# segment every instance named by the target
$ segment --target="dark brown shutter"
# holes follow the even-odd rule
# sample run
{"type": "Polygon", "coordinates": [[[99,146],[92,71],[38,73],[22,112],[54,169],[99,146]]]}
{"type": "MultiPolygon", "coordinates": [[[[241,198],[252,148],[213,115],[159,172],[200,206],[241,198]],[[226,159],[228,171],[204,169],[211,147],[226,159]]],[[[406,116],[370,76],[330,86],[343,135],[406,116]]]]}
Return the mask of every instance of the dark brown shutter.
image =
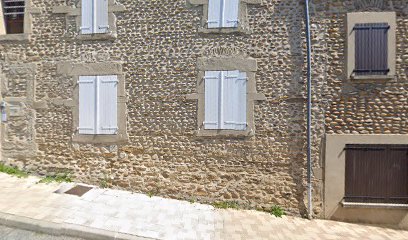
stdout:
{"type": "Polygon", "coordinates": [[[395,203],[408,204],[408,145],[346,145],[346,160],[345,193],[345,201],[354,202],[389,203],[395,203]]]}
{"type": "Polygon", "coordinates": [[[387,75],[389,71],[388,62],[388,33],[390,26],[386,23],[365,23],[363,24],[356,24],[354,28],[355,34],[355,68],[354,73],[357,75],[387,75]]]}

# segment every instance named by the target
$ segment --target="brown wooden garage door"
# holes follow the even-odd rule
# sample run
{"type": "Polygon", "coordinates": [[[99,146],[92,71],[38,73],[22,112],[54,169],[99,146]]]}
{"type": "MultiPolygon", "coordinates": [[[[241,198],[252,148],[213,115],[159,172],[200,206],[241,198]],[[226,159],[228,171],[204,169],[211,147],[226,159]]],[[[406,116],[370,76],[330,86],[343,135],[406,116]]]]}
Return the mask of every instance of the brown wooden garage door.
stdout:
{"type": "Polygon", "coordinates": [[[345,200],[345,201],[350,202],[385,203],[397,203],[408,204],[408,145],[346,145],[346,152],[345,200]]]}

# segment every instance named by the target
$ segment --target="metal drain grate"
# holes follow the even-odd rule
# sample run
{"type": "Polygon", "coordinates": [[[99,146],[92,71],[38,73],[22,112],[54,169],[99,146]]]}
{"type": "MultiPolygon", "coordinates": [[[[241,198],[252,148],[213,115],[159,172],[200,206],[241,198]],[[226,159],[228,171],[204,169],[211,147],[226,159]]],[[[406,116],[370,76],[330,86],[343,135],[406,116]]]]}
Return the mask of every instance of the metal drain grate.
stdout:
{"type": "Polygon", "coordinates": [[[80,197],[84,195],[86,193],[92,189],[92,187],[84,186],[80,185],[76,185],[76,186],[66,191],[65,190],[65,194],[75,195],[80,197]]]}

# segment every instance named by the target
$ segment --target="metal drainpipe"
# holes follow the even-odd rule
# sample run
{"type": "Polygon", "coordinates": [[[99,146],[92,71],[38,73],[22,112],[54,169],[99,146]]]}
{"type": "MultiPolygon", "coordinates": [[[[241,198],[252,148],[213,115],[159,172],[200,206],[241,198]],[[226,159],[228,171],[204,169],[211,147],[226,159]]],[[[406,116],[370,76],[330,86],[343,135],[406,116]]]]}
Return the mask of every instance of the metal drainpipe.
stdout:
{"type": "Polygon", "coordinates": [[[308,217],[310,220],[313,216],[312,195],[312,162],[311,141],[312,135],[311,137],[312,107],[312,87],[311,80],[312,82],[311,75],[311,38],[310,23],[309,0],[305,0],[305,6],[306,28],[307,52],[307,173],[308,207],[308,217]]]}

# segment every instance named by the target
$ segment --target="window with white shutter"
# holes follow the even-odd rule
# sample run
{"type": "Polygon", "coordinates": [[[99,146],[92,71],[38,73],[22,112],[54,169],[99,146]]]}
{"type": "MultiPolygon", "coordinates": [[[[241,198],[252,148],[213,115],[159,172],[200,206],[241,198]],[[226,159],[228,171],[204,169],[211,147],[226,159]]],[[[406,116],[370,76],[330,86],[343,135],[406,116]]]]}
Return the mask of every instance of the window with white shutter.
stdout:
{"type": "Polygon", "coordinates": [[[247,82],[246,73],[237,71],[205,71],[205,114],[204,129],[219,129],[245,131],[247,127],[247,103],[246,105],[247,98],[247,82]]]}
{"type": "Polygon", "coordinates": [[[78,83],[79,85],[79,127],[78,129],[80,134],[95,134],[96,128],[95,130],[96,122],[96,82],[97,78],[94,76],[81,76],[78,83]]]}
{"type": "Polygon", "coordinates": [[[99,118],[97,134],[114,134],[118,131],[117,122],[117,89],[118,81],[117,76],[100,76],[99,79],[98,104],[98,114],[99,118]]]}
{"type": "Polygon", "coordinates": [[[239,9],[239,0],[209,0],[208,11],[208,19],[207,24],[208,28],[234,28],[238,27],[239,9]]]}
{"type": "Polygon", "coordinates": [[[221,95],[220,91],[221,87],[221,71],[207,71],[205,74],[205,116],[204,129],[219,129],[220,123],[219,124],[220,113],[221,95]]]}
{"type": "Polygon", "coordinates": [[[118,77],[113,75],[111,76],[80,76],[78,84],[79,84],[79,134],[96,135],[110,135],[117,134],[118,129],[117,116],[117,93],[118,77]]]}
{"type": "Polygon", "coordinates": [[[223,27],[228,28],[234,28],[238,27],[238,25],[239,19],[238,21],[239,13],[239,1],[241,0],[224,0],[224,10],[223,23],[223,27]]]}
{"type": "Polygon", "coordinates": [[[107,33],[109,28],[108,19],[108,0],[82,0],[81,13],[81,33],[84,34],[103,33],[107,33]]]}

